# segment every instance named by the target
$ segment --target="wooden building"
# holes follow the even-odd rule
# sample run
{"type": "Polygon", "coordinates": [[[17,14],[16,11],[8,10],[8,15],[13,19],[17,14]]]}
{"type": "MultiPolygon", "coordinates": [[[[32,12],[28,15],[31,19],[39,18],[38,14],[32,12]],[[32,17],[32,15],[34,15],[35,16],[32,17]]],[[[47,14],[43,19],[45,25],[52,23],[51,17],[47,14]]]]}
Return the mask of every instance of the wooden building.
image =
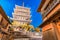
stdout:
{"type": "Polygon", "coordinates": [[[8,28],[10,24],[10,21],[9,20],[2,7],[0,5],[0,38],[1,38],[3,34],[1,32],[1,28],[3,32],[4,30],[5,32],[8,31],[8,28]]]}
{"type": "Polygon", "coordinates": [[[40,12],[41,12],[43,19],[43,23],[38,27],[42,28],[43,36],[43,40],[60,40],[60,0],[42,0],[40,5],[37,11],[40,12]]]}

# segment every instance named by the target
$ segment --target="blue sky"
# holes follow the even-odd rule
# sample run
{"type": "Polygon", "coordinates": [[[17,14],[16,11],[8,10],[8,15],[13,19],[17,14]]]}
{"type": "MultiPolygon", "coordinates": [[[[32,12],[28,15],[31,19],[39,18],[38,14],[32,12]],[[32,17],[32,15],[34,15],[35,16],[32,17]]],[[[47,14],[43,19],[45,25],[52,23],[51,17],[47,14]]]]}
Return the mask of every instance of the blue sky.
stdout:
{"type": "Polygon", "coordinates": [[[39,26],[42,22],[42,15],[38,12],[37,11],[38,8],[41,2],[41,0],[0,0],[0,4],[6,13],[8,17],[9,16],[12,17],[12,12],[14,12],[13,8],[14,9],[15,8],[15,4],[18,5],[22,6],[22,5],[24,1],[24,6],[30,8],[31,8],[31,16],[32,14],[31,21],[32,19],[31,26],[32,24],[35,28],[39,26]]]}

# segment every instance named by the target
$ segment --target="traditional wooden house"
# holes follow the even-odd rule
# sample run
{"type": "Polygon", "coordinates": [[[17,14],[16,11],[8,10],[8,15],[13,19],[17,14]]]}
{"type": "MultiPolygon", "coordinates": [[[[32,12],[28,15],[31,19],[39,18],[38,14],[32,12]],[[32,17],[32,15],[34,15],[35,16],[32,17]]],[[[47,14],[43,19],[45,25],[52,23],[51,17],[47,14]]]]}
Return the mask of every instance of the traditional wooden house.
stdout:
{"type": "Polygon", "coordinates": [[[2,7],[0,5],[0,38],[1,38],[3,34],[1,33],[1,29],[6,32],[7,30],[8,32],[8,28],[10,24],[11,24],[9,20],[2,7]]]}
{"type": "Polygon", "coordinates": [[[43,38],[43,40],[60,40],[60,0],[42,0],[40,5],[38,9],[38,12],[41,12],[43,19],[43,23],[38,27],[42,28],[43,38]]]}

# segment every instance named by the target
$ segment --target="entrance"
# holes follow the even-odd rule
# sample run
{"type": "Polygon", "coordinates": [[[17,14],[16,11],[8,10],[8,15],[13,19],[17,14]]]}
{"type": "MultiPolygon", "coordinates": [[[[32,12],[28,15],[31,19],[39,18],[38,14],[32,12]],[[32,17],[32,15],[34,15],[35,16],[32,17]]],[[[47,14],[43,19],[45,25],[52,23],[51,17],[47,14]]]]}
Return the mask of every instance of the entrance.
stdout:
{"type": "Polygon", "coordinates": [[[54,29],[52,28],[50,29],[49,29],[44,32],[43,33],[43,40],[57,40],[57,37],[54,29]]]}

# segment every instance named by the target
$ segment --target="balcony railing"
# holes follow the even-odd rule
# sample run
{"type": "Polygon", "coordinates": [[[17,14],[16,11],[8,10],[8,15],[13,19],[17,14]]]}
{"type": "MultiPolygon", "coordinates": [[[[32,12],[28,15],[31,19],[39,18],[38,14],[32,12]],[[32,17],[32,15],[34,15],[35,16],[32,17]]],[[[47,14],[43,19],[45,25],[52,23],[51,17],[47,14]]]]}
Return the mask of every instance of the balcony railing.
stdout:
{"type": "Polygon", "coordinates": [[[30,13],[30,10],[26,11],[28,10],[22,9],[15,9],[14,7],[14,12],[17,11],[18,12],[29,13],[30,13]]]}
{"type": "Polygon", "coordinates": [[[20,19],[13,18],[13,20],[23,22],[31,22],[33,20],[26,20],[22,19],[24,20],[20,19]]]}
{"type": "Polygon", "coordinates": [[[29,15],[21,13],[13,13],[12,12],[13,16],[18,16],[27,17],[29,18],[33,15],[29,15]]]}
{"type": "Polygon", "coordinates": [[[43,19],[55,6],[59,3],[59,0],[54,0],[48,7],[42,15],[43,15],[43,19]]]}

